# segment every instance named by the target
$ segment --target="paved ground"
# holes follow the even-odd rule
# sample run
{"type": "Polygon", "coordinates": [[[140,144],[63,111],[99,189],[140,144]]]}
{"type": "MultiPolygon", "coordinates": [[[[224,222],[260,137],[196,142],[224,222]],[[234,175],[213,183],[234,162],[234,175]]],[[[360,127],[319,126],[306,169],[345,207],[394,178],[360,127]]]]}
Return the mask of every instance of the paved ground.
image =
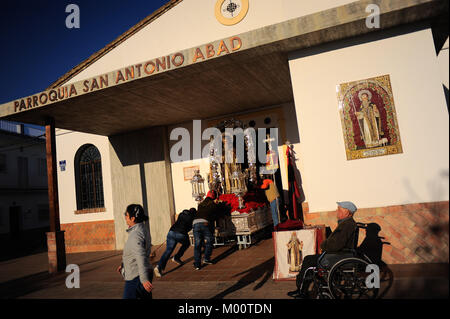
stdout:
{"type": "MultiPolygon", "coordinates": [[[[184,256],[185,264],[180,267],[169,260],[164,277],[154,279],[154,299],[209,299],[213,298],[226,299],[287,299],[286,292],[295,288],[295,281],[276,282],[272,278],[274,263],[272,238],[267,238],[244,250],[239,250],[236,245],[222,246],[214,248],[212,257],[215,264],[207,266],[198,271],[193,270],[193,247],[189,248],[184,256]]],[[[121,298],[124,284],[121,277],[115,270],[121,262],[121,251],[108,251],[105,252],[67,254],[67,264],[77,264],[80,268],[80,289],[67,289],[65,283],[68,273],[62,273],[52,276],[48,275],[47,255],[43,253],[6,261],[0,262],[0,298],[53,299],[112,299],[121,298]]],[[[394,278],[389,288],[386,282],[383,287],[384,291],[384,298],[448,298],[448,264],[421,264],[417,265],[390,265],[394,278]]],[[[151,263],[156,264],[162,254],[165,246],[154,248],[156,254],[151,263]]]]}

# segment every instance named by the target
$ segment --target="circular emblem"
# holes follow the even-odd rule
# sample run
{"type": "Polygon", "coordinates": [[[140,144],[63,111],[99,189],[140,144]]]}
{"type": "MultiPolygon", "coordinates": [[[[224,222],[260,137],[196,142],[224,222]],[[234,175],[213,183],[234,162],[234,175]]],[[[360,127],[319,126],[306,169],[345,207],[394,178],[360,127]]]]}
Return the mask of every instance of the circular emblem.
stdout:
{"type": "Polygon", "coordinates": [[[249,5],[249,0],[217,0],[215,7],[215,15],[217,20],[222,24],[227,26],[236,24],[242,20],[246,15],[248,11],[249,5]]]}

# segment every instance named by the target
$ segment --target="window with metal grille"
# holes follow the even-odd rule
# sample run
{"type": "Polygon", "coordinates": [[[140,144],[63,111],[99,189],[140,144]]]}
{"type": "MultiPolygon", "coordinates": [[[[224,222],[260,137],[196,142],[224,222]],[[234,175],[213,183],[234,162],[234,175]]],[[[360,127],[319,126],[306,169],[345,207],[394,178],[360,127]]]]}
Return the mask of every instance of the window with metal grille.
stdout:
{"type": "Polygon", "coordinates": [[[77,209],[80,210],[105,207],[104,206],[103,185],[101,163],[101,156],[99,150],[93,145],[89,144],[81,147],[78,151],[75,158],[75,171],[77,195],[77,209]]]}

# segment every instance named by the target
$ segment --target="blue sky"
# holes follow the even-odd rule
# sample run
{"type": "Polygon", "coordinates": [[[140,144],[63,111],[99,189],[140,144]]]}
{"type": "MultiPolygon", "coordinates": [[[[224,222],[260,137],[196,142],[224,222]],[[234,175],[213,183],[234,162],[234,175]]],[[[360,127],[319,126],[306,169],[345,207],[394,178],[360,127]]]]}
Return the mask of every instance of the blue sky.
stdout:
{"type": "Polygon", "coordinates": [[[45,90],[51,83],[88,57],[115,39],[121,34],[169,1],[167,0],[54,0],[2,0],[0,8],[0,104],[4,103],[45,90]],[[80,29],[70,29],[66,27],[66,18],[71,13],[66,13],[66,7],[70,4],[77,4],[80,10],[80,29]]]}

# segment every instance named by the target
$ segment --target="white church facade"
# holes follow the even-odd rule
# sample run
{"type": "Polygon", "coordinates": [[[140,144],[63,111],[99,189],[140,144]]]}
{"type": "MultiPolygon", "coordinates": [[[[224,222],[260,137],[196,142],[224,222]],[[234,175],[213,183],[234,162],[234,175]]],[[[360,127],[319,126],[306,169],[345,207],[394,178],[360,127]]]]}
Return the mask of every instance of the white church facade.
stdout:
{"type": "MultiPolygon", "coordinates": [[[[179,141],[170,137],[175,128],[185,128],[191,139],[191,148],[199,135],[193,126],[194,120],[200,120],[202,130],[228,119],[238,119],[247,126],[278,129],[278,150],[281,155],[287,140],[293,145],[298,182],[302,191],[302,212],[305,223],[336,227],[336,201],[350,200],[359,207],[354,219],[367,223],[377,223],[381,228],[380,235],[392,244],[384,248],[383,259],[386,263],[448,262],[449,178],[449,116],[444,86],[448,86],[448,59],[441,56],[445,38],[433,26],[445,11],[445,1],[391,0],[370,1],[338,0],[279,0],[232,0],[233,7],[221,0],[173,0],[107,46],[57,80],[48,90],[0,106],[0,118],[42,125],[47,117],[53,118],[56,126],[56,161],[60,227],[65,231],[66,252],[122,249],[126,239],[124,209],[131,203],[141,203],[148,213],[153,245],[161,244],[178,213],[195,205],[188,173],[197,168],[203,177],[209,176],[209,159],[198,157],[192,148],[188,160],[174,162],[169,151],[179,141]]],[[[288,187],[286,170],[280,169],[281,189],[286,192],[288,187]]],[[[281,168],[286,166],[283,156],[279,156],[281,168]]],[[[209,142],[203,139],[201,148],[209,142]]]]}

